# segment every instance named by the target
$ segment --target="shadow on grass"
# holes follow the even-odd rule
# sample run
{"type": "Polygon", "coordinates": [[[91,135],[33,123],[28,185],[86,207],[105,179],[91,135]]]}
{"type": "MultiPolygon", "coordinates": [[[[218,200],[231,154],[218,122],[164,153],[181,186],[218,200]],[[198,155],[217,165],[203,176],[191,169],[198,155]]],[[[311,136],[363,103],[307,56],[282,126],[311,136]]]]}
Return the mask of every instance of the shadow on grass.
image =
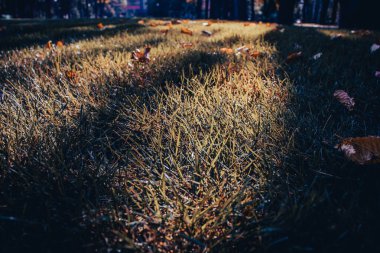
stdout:
{"type": "Polygon", "coordinates": [[[283,77],[288,77],[293,84],[293,96],[290,101],[287,126],[294,131],[294,144],[284,165],[283,174],[279,180],[280,195],[272,205],[271,214],[259,224],[248,225],[246,231],[251,235],[228,246],[223,246],[226,252],[247,252],[251,251],[276,252],[379,252],[380,246],[377,240],[378,234],[380,206],[380,165],[359,166],[347,161],[334,147],[342,138],[375,135],[380,135],[380,89],[379,82],[374,76],[376,69],[380,67],[380,58],[378,53],[370,54],[368,50],[379,34],[365,36],[353,35],[346,31],[334,31],[344,33],[342,38],[332,39],[326,32],[313,29],[287,27],[284,33],[276,31],[267,34],[264,39],[275,46],[278,51],[277,60],[283,63],[277,73],[283,77]],[[332,94],[339,89],[345,90],[357,100],[354,112],[349,112],[335,100],[332,94]],[[286,55],[298,51],[303,51],[303,57],[294,63],[289,64],[285,63],[286,55]],[[318,60],[312,59],[314,55],[321,52],[322,56],[318,60]],[[257,247],[258,240],[262,240],[262,246],[257,247]],[[234,246],[236,251],[230,250],[234,246]]]}
{"type": "Polygon", "coordinates": [[[34,20],[12,21],[0,21],[0,26],[6,27],[4,31],[0,31],[0,49],[3,50],[22,49],[35,45],[45,45],[50,39],[54,43],[59,40],[66,42],[71,42],[100,37],[110,37],[122,32],[127,31],[131,33],[136,34],[143,31],[145,27],[141,25],[137,24],[135,20],[122,19],[90,20],[86,19],[84,20],[52,20],[48,21],[44,20],[38,21],[34,20]],[[99,30],[96,25],[101,22],[107,27],[103,30],[99,30]]]}
{"type": "MultiPolygon", "coordinates": [[[[95,248],[100,248],[105,246],[104,238],[99,238],[99,224],[106,223],[109,218],[106,214],[110,208],[118,210],[120,206],[130,202],[128,196],[115,196],[119,193],[114,191],[113,178],[118,168],[123,167],[127,159],[118,157],[114,150],[124,150],[128,155],[128,145],[116,133],[116,127],[114,123],[117,119],[119,110],[130,96],[137,96],[148,102],[149,98],[161,89],[156,87],[146,89],[133,86],[125,80],[111,80],[108,84],[108,104],[101,108],[83,108],[71,126],[59,128],[53,127],[45,133],[54,137],[48,142],[49,136],[42,140],[38,141],[29,149],[27,154],[13,164],[3,163],[6,173],[2,179],[0,229],[0,252],[23,251],[30,250],[43,252],[58,251],[90,251],[95,248]],[[104,211],[104,215],[97,220],[86,221],[94,218],[87,215],[92,212],[98,214],[104,211]],[[115,95],[111,92],[116,86],[120,88],[115,95]],[[117,199],[122,198],[121,204],[117,199]]],[[[185,73],[200,71],[207,72],[216,64],[222,62],[226,59],[217,55],[211,55],[204,53],[187,51],[180,60],[176,59],[169,60],[163,69],[157,69],[151,82],[161,86],[166,82],[175,84],[180,83],[181,72],[185,73]],[[188,67],[191,63],[200,68],[195,70],[188,67]],[[173,67],[177,70],[169,72],[173,67]]],[[[6,160],[7,154],[5,150],[0,157],[6,160]]]]}

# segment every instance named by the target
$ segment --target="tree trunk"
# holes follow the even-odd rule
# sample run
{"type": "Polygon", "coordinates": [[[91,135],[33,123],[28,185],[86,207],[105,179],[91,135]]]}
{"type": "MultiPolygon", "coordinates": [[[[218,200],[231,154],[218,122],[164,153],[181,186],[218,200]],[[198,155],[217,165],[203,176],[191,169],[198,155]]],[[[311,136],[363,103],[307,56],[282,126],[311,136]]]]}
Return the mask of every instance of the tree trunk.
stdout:
{"type": "Polygon", "coordinates": [[[251,20],[254,21],[255,19],[255,0],[251,0],[251,20]]]}
{"type": "Polygon", "coordinates": [[[197,7],[196,5],[197,17],[199,19],[201,19],[203,15],[202,14],[202,10],[203,0],[197,0],[197,7]]]}
{"type": "Polygon", "coordinates": [[[337,23],[337,15],[339,0],[333,0],[333,4],[332,15],[331,19],[332,23],[335,23],[333,24],[337,23]]]}
{"type": "Polygon", "coordinates": [[[295,0],[280,0],[279,15],[279,23],[289,25],[293,24],[293,20],[294,10],[295,0]]]}
{"type": "Polygon", "coordinates": [[[325,24],[327,23],[326,21],[328,20],[326,20],[329,3],[329,0],[322,0],[322,2],[320,14],[319,17],[320,15],[320,20],[319,20],[321,24],[325,24]]]}
{"type": "Polygon", "coordinates": [[[247,0],[239,0],[238,5],[238,17],[239,15],[238,19],[241,20],[246,20],[248,19],[247,6],[248,8],[247,4],[247,0]]]}

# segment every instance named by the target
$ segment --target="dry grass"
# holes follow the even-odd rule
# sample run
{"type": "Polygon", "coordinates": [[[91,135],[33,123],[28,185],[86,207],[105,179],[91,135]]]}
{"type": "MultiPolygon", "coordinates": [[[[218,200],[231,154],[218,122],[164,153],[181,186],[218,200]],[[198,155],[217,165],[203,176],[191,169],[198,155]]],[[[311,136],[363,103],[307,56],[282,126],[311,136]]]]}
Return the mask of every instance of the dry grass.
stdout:
{"type": "MultiPolygon", "coordinates": [[[[365,103],[365,113],[348,116],[329,98],[331,89],[323,81],[332,83],[340,72],[344,78],[337,87],[349,88],[349,70],[342,72],[343,66],[336,63],[320,78],[322,63],[305,58],[291,65],[283,64],[287,54],[295,50],[294,42],[304,45],[306,57],[311,57],[319,48],[330,61],[338,53],[319,47],[322,42],[343,51],[358,44],[364,49],[372,38],[341,31],[356,42],[342,41],[343,48],[336,46],[338,42],[329,38],[331,31],[321,33],[300,28],[289,28],[284,35],[273,25],[245,26],[241,23],[223,22],[204,27],[201,21],[173,26],[166,35],[162,32],[163,26],[138,25],[136,20],[123,21],[104,22],[107,28],[101,31],[96,28],[96,22],[71,22],[60,24],[5,24],[9,27],[0,43],[4,49],[0,56],[0,81],[3,94],[0,110],[1,199],[0,220],[4,225],[0,230],[7,242],[2,249],[28,249],[53,250],[60,246],[75,250],[136,250],[150,252],[189,252],[249,250],[270,250],[286,242],[291,251],[297,249],[318,249],[324,237],[319,234],[324,228],[314,231],[305,228],[313,208],[331,202],[324,194],[339,195],[321,179],[319,173],[336,174],[349,165],[332,148],[337,134],[361,134],[359,123],[380,123],[374,114],[379,102],[365,103]],[[142,49],[147,45],[151,47],[151,60],[148,64],[131,61],[131,52],[137,48],[142,49]],[[219,48],[237,48],[244,45],[262,54],[258,57],[222,53],[219,48]],[[53,50],[44,48],[46,41],[64,39],[65,47],[53,50]],[[182,27],[192,29],[193,36],[179,33],[182,27]],[[202,35],[202,29],[214,33],[210,37],[202,35]],[[193,44],[190,48],[181,47],[182,42],[193,44]],[[332,163],[338,172],[328,170],[332,163]],[[299,233],[310,235],[308,240],[299,233]]],[[[356,219],[348,228],[339,228],[336,238],[358,224],[356,219]]],[[[353,94],[366,101],[372,101],[363,90],[353,94]]],[[[347,217],[359,208],[359,201],[355,199],[347,217]]],[[[337,222],[339,215],[331,210],[332,223],[337,222]]],[[[338,196],[333,202],[343,206],[344,200],[338,196]]],[[[370,74],[365,73],[356,79],[370,78],[370,74]]],[[[376,127],[367,126],[372,134],[376,134],[376,127]]],[[[379,60],[368,57],[367,61],[377,64],[379,60]]],[[[371,67],[358,66],[363,73],[371,67]]],[[[371,214],[378,207],[367,207],[371,214]]],[[[371,86],[373,92],[379,91],[379,87],[371,86]]]]}

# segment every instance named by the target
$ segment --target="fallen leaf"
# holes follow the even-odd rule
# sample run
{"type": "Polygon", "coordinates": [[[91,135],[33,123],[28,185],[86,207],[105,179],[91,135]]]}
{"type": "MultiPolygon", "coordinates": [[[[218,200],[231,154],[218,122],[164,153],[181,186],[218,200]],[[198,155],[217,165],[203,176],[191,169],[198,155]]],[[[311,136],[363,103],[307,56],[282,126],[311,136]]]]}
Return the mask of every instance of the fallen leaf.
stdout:
{"type": "Polygon", "coordinates": [[[62,48],[64,45],[65,44],[61,41],[57,41],[56,44],[57,47],[62,48]]]}
{"type": "Polygon", "coordinates": [[[302,54],[302,51],[298,51],[300,52],[295,52],[288,55],[286,61],[288,63],[294,62],[295,61],[300,58],[301,58],[302,54]]]}
{"type": "Polygon", "coordinates": [[[355,105],[355,103],[354,99],[349,96],[345,91],[341,90],[336,90],[333,95],[334,95],[334,97],[350,111],[352,111],[355,105]]]}
{"type": "Polygon", "coordinates": [[[313,58],[315,60],[319,59],[322,55],[322,53],[318,53],[314,55],[313,58]]]}
{"type": "Polygon", "coordinates": [[[151,49],[150,47],[146,47],[144,53],[143,53],[138,49],[137,49],[133,52],[132,53],[131,59],[142,63],[149,63],[150,61],[150,53],[151,49]]]}
{"type": "Polygon", "coordinates": [[[220,52],[228,54],[233,54],[234,52],[235,51],[231,48],[222,48],[221,47],[220,52]]]}
{"type": "Polygon", "coordinates": [[[244,23],[243,26],[248,27],[246,26],[250,26],[250,23],[244,23]]]}
{"type": "Polygon", "coordinates": [[[168,34],[169,30],[170,29],[163,29],[161,30],[160,31],[160,32],[166,35],[168,34]]]}
{"type": "Polygon", "coordinates": [[[343,139],[341,143],[335,146],[337,149],[343,152],[348,159],[356,163],[361,165],[376,164],[380,163],[380,137],[376,136],[368,136],[370,137],[365,137],[349,138],[343,139]]]}
{"type": "Polygon", "coordinates": [[[210,36],[209,37],[213,35],[213,33],[209,31],[205,30],[202,30],[202,34],[206,36],[210,36]]]}
{"type": "Polygon", "coordinates": [[[77,73],[75,72],[76,71],[70,70],[66,72],[66,75],[68,79],[75,79],[77,77],[77,73]]]}
{"type": "Polygon", "coordinates": [[[52,49],[53,48],[52,41],[50,40],[46,43],[45,48],[50,49],[52,49]]]}
{"type": "Polygon", "coordinates": [[[186,28],[182,27],[184,28],[181,28],[181,33],[186,34],[192,36],[193,34],[193,33],[190,29],[186,28]]]}
{"type": "Polygon", "coordinates": [[[181,42],[180,45],[184,48],[189,48],[193,47],[193,44],[189,42],[181,42]]]}
{"type": "Polygon", "coordinates": [[[380,49],[380,45],[375,43],[375,44],[372,45],[370,49],[371,53],[373,53],[380,49]]]}
{"type": "Polygon", "coordinates": [[[98,29],[103,30],[104,29],[104,25],[102,23],[98,23],[97,26],[98,29]]]}
{"type": "Polygon", "coordinates": [[[251,53],[251,56],[255,58],[257,58],[262,54],[258,51],[255,51],[251,53]]]}

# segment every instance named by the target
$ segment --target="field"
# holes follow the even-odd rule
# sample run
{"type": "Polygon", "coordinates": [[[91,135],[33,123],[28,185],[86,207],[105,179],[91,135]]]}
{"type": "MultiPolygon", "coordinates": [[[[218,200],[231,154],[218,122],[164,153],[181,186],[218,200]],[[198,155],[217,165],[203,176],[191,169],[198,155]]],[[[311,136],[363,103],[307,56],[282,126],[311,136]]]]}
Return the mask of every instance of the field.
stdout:
{"type": "Polygon", "coordinates": [[[380,33],[371,31],[353,31],[279,26],[275,24],[247,23],[216,21],[185,21],[173,25],[161,20],[114,20],[46,21],[19,20],[0,23],[0,252],[111,251],[174,252],[375,252],[379,250],[380,174],[379,165],[360,166],[350,161],[333,147],[345,137],[380,136],[380,79],[375,77],[375,72],[380,69],[380,50],[370,54],[371,44],[380,42],[380,33]],[[355,108],[350,112],[332,96],[336,90],[345,90],[356,100],[355,108]],[[302,55],[288,55],[302,51],[302,55]]]}

